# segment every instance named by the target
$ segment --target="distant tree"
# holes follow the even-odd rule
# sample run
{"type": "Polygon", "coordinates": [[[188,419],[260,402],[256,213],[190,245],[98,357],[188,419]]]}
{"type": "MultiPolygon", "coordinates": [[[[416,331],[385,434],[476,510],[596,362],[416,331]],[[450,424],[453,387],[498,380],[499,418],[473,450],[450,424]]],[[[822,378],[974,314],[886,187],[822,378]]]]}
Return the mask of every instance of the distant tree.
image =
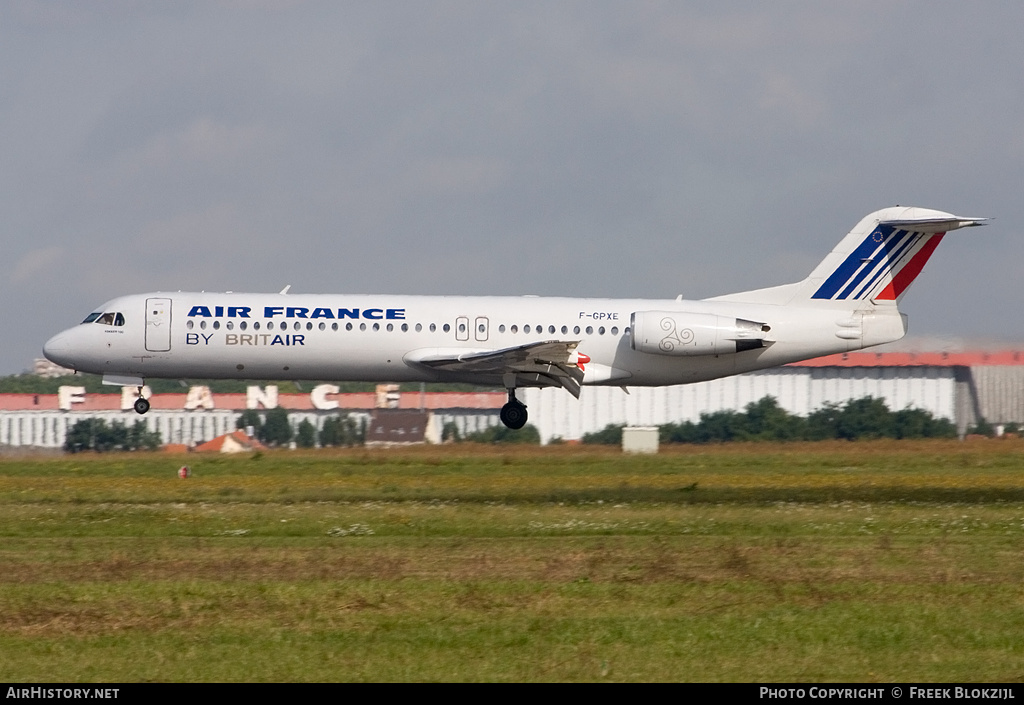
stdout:
{"type": "Polygon", "coordinates": [[[293,439],[293,431],[288,419],[288,413],[286,409],[279,407],[266,411],[266,419],[258,433],[258,439],[270,446],[279,446],[288,444],[293,439]]]}
{"type": "Polygon", "coordinates": [[[887,437],[895,437],[895,430],[891,413],[883,400],[871,396],[848,401],[839,416],[837,426],[837,438],[850,440],[861,439],[873,439],[887,437]]]}
{"type": "Polygon", "coordinates": [[[917,438],[956,437],[956,427],[950,420],[933,417],[931,413],[920,409],[910,408],[893,413],[893,420],[895,438],[917,438]]]}
{"type": "Polygon", "coordinates": [[[724,410],[716,412],[701,414],[699,423],[697,425],[697,443],[726,442],[744,439],[747,435],[745,415],[731,410],[724,410]]]}
{"type": "Polygon", "coordinates": [[[68,430],[64,446],[65,450],[72,453],[95,449],[97,441],[97,436],[100,431],[100,426],[107,426],[102,419],[86,418],[78,421],[68,430]]]}
{"type": "Polygon", "coordinates": [[[621,445],[622,441],[623,425],[609,424],[603,430],[585,434],[580,441],[585,444],[621,445]]]}
{"type": "Polygon", "coordinates": [[[361,436],[359,427],[351,416],[344,414],[326,418],[320,430],[320,446],[329,447],[361,445],[363,441],[361,436]]]}
{"type": "Polygon", "coordinates": [[[870,397],[848,401],[844,404],[827,403],[804,418],[790,414],[780,407],[773,397],[765,397],[758,401],[747,405],[744,413],[721,411],[702,415],[698,423],[685,422],[660,426],[661,443],[693,443],[726,442],[736,440],[809,440],[844,439],[956,437],[955,427],[949,420],[935,417],[925,410],[909,409],[894,413],[890,411],[883,400],[870,397]]]}
{"type": "Polygon", "coordinates": [[[162,439],[159,431],[150,431],[145,422],[141,420],[137,420],[128,430],[128,450],[157,450],[162,444],[162,439]]]}
{"type": "Polygon", "coordinates": [[[995,435],[995,429],[993,425],[989,423],[986,419],[981,417],[976,424],[968,429],[968,433],[974,435],[981,435],[991,437],[995,435]]]}
{"type": "Polygon", "coordinates": [[[776,399],[770,396],[766,396],[758,401],[748,404],[745,409],[742,436],[744,440],[773,440],[780,441],[801,439],[805,434],[806,421],[801,417],[789,413],[780,407],[776,399]]]}
{"type": "Polygon", "coordinates": [[[320,442],[322,447],[333,447],[343,445],[341,427],[341,417],[337,416],[333,416],[325,419],[321,427],[320,436],[320,442]]]}
{"type": "Polygon", "coordinates": [[[247,409],[241,413],[236,422],[236,428],[242,430],[252,427],[254,429],[253,433],[258,437],[262,425],[262,421],[259,412],[254,409],[247,409]]]}
{"type": "Polygon", "coordinates": [[[677,424],[673,423],[665,424],[659,427],[659,439],[661,443],[698,443],[698,432],[697,425],[690,421],[686,421],[677,424]]]}
{"type": "Polygon", "coordinates": [[[307,419],[303,419],[298,426],[296,437],[296,443],[299,447],[306,448],[312,448],[316,446],[317,438],[317,431],[315,426],[307,419]]]}
{"type": "Polygon", "coordinates": [[[469,442],[496,444],[540,444],[540,435],[538,429],[530,423],[518,430],[510,429],[501,424],[499,424],[466,436],[465,440],[469,442]]]}
{"type": "Polygon", "coordinates": [[[842,413],[842,406],[836,403],[826,402],[823,406],[808,415],[805,430],[805,437],[809,440],[825,440],[838,438],[838,432],[839,420],[842,413]]]}
{"type": "Polygon", "coordinates": [[[442,430],[442,443],[454,442],[455,443],[459,442],[461,438],[458,426],[454,421],[450,421],[445,423],[442,430]]]}
{"type": "Polygon", "coordinates": [[[142,449],[153,450],[161,445],[160,433],[149,431],[143,421],[137,420],[131,428],[126,428],[122,422],[114,421],[109,425],[102,419],[88,418],[77,421],[68,431],[64,446],[65,450],[74,453],[90,450],[98,452],[125,451],[142,449]]]}

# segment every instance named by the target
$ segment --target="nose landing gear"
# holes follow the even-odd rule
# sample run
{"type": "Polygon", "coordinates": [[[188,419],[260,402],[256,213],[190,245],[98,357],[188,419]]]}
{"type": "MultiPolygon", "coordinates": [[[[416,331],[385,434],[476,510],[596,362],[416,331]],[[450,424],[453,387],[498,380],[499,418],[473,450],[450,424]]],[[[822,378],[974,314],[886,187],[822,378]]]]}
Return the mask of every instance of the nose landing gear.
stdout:
{"type": "Polygon", "coordinates": [[[143,387],[139,385],[138,390],[139,395],[133,405],[134,409],[138,414],[143,415],[147,413],[150,409],[150,402],[142,396],[143,387]]]}

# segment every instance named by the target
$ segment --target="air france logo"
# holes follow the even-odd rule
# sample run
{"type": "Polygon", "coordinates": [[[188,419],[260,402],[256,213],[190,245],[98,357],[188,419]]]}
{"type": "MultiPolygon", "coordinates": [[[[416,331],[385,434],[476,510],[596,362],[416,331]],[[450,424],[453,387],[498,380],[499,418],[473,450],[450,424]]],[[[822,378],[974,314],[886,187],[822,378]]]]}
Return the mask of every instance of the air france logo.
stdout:
{"type": "MultiPolygon", "coordinates": [[[[263,318],[272,319],[279,317],[290,319],[340,319],[405,320],[405,308],[334,308],[318,307],[314,308],[293,306],[264,306],[263,318]]],[[[216,318],[233,318],[250,319],[253,307],[247,306],[210,306],[196,305],[189,310],[188,317],[216,318]]]]}

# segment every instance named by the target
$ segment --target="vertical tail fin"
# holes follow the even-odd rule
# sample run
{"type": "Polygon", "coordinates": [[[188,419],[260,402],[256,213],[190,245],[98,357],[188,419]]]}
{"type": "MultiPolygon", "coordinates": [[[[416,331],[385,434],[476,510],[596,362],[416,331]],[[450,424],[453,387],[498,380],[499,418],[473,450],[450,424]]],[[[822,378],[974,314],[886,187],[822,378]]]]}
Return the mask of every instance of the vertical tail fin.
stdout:
{"type": "Polygon", "coordinates": [[[956,229],[984,224],[985,218],[963,218],[945,212],[921,208],[896,206],[877,211],[863,218],[804,280],[796,283],[715,297],[707,300],[788,305],[805,303],[809,300],[846,302],[854,310],[869,301],[890,301],[898,303],[922,269],[945,234],[956,229]]]}
{"type": "Polygon", "coordinates": [[[963,218],[944,212],[927,209],[894,207],[878,211],[864,218],[817,267],[806,281],[811,299],[854,301],[874,300],[899,302],[922,269],[947,231],[984,224],[981,218],[963,218]]]}

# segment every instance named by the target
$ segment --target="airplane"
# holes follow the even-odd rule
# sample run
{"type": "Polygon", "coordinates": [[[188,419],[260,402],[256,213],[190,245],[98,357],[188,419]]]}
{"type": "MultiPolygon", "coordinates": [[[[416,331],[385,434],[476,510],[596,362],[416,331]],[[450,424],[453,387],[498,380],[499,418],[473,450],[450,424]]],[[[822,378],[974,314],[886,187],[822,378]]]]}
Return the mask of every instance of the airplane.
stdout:
{"type": "Polygon", "coordinates": [[[288,286],[278,294],[258,293],[158,292],[118,297],[100,306],[78,325],[55,335],[44,344],[44,355],[59,366],[103,376],[103,383],[139,387],[134,411],[145,415],[151,404],[143,395],[144,378],[432,382],[465,382],[506,388],[508,396],[499,417],[509,429],[523,428],[528,418],[526,407],[515,395],[519,387],[561,387],[579,399],[583,385],[658,386],[698,382],[895,341],[906,335],[907,318],[897,307],[947,231],[985,224],[985,218],[967,218],[936,210],[897,206],[879,210],[863,218],[803,281],[698,300],[655,300],[549,297],[290,294],[288,286]]]}

